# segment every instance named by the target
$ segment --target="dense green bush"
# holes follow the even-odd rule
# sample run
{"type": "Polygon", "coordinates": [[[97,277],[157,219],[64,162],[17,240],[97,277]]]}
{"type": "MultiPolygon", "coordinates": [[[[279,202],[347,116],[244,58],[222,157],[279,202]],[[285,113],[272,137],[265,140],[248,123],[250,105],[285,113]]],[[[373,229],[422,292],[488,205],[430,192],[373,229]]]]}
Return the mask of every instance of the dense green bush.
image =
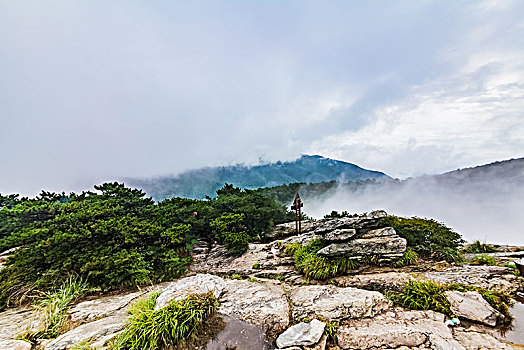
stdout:
{"type": "Polygon", "coordinates": [[[200,201],[180,198],[169,199],[157,204],[140,190],[128,188],[119,183],[106,183],[95,187],[97,192],[72,193],[68,195],[44,192],[34,199],[20,198],[16,195],[0,196],[0,252],[13,247],[21,247],[8,260],[4,268],[0,272],[0,309],[33,295],[35,290],[46,291],[57,289],[70,274],[76,274],[91,287],[97,287],[104,290],[138,285],[171,279],[184,273],[190,261],[190,250],[197,239],[214,240],[218,228],[225,228],[217,237],[234,253],[242,253],[247,247],[248,241],[261,239],[273,224],[288,221],[290,215],[284,206],[253,191],[244,191],[227,184],[218,193],[217,198],[200,201]]]}
{"type": "Polygon", "coordinates": [[[406,239],[409,247],[419,254],[427,257],[431,257],[439,259],[444,259],[449,262],[457,262],[464,259],[458,250],[464,242],[460,235],[447,226],[432,219],[426,219],[415,217],[409,218],[405,218],[394,216],[389,216],[382,219],[381,225],[393,227],[400,236],[406,239]]]}
{"type": "Polygon", "coordinates": [[[180,300],[170,302],[164,309],[154,310],[159,292],[151,294],[148,298],[140,299],[131,306],[127,323],[123,332],[112,341],[111,348],[115,350],[152,350],[163,349],[174,346],[189,338],[196,329],[201,325],[205,319],[215,313],[219,304],[212,291],[205,294],[194,294],[180,300]]]}
{"type": "Polygon", "coordinates": [[[315,240],[304,246],[299,243],[288,244],[285,248],[286,254],[293,255],[296,269],[307,278],[311,278],[321,280],[325,280],[327,279],[354,269],[358,266],[357,262],[347,257],[341,257],[329,258],[317,255],[316,252],[324,246],[320,240],[315,240]]]}
{"type": "Polygon", "coordinates": [[[497,250],[494,246],[484,243],[483,243],[478,240],[477,240],[472,243],[468,245],[465,246],[463,250],[466,253],[490,253],[497,252],[497,250]]]}
{"type": "Polygon", "coordinates": [[[211,222],[211,226],[215,232],[215,236],[220,243],[224,244],[229,253],[235,255],[239,255],[243,253],[247,250],[249,241],[249,236],[244,230],[243,224],[244,216],[243,214],[224,214],[211,222]]]}

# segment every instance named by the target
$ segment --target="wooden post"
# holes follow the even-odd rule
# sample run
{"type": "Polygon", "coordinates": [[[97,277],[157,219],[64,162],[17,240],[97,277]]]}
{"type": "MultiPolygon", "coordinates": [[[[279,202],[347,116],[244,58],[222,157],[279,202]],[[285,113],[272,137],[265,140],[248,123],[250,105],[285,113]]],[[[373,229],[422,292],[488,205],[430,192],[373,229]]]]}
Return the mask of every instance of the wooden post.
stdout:
{"type": "Polygon", "coordinates": [[[303,205],[302,201],[297,191],[295,196],[293,204],[291,207],[292,210],[295,210],[296,233],[299,234],[301,233],[301,209],[303,205]]]}

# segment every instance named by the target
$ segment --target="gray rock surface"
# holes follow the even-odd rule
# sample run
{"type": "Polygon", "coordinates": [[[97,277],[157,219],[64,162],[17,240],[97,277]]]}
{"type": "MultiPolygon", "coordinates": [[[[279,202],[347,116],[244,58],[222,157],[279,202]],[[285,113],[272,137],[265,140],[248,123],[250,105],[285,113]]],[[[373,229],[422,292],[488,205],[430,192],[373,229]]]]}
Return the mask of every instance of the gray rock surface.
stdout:
{"type": "Polygon", "coordinates": [[[122,311],[112,316],[103,318],[99,320],[84,324],[63,334],[46,345],[44,349],[47,350],[65,350],[87,339],[89,339],[94,342],[98,342],[102,339],[106,340],[111,338],[124,328],[127,317],[127,313],[122,311]]]}
{"type": "Polygon", "coordinates": [[[400,308],[396,308],[373,318],[352,320],[344,322],[339,328],[336,336],[338,345],[343,349],[386,349],[406,347],[410,349],[417,347],[438,349],[439,347],[448,350],[464,350],[464,347],[459,344],[453,337],[451,330],[444,323],[444,315],[431,311],[407,311],[400,308]]]}
{"type": "Polygon", "coordinates": [[[245,280],[226,280],[225,293],[220,299],[221,304],[219,310],[220,313],[238,318],[244,321],[258,326],[264,329],[270,339],[274,339],[278,333],[282,332],[289,325],[289,308],[284,291],[280,283],[269,280],[263,282],[265,283],[252,282],[245,280]]]}
{"type": "Polygon", "coordinates": [[[326,320],[338,320],[350,318],[361,318],[372,317],[390,308],[391,303],[382,293],[348,287],[342,288],[331,285],[313,285],[309,286],[294,287],[288,292],[288,296],[292,305],[292,315],[295,320],[300,320],[304,318],[308,318],[312,319],[316,316],[320,316],[326,320]]]}
{"type": "Polygon", "coordinates": [[[77,324],[87,323],[98,319],[112,315],[121,310],[127,310],[132,303],[134,301],[147,292],[142,291],[140,292],[135,292],[112,296],[108,296],[97,299],[81,302],[71,308],[69,311],[71,321],[77,324]]]}
{"type": "Polygon", "coordinates": [[[511,293],[523,288],[524,284],[524,278],[516,276],[512,274],[512,269],[503,267],[493,266],[478,266],[464,265],[462,266],[454,266],[446,268],[440,271],[432,271],[416,273],[415,278],[419,279],[432,280],[439,283],[446,284],[456,283],[474,285],[482,288],[501,291],[511,293]]]}
{"type": "Polygon", "coordinates": [[[162,293],[158,296],[155,307],[155,311],[164,308],[172,300],[178,300],[186,298],[189,294],[203,294],[212,291],[215,297],[219,298],[225,287],[225,281],[221,278],[217,276],[209,274],[200,274],[184,278],[183,278],[171,283],[164,288],[162,293]]]}
{"type": "Polygon", "coordinates": [[[469,350],[491,350],[495,349],[500,350],[512,350],[513,348],[509,345],[502,342],[496,339],[492,336],[487,334],[474,332],[468,332],[462,331],[459,329],[455,331],[455,339],[465,348],[469,350]]]}
{"type": "Polygon", "coordinates": [[[497,323],[497,319],[503,318],[503,315],[492,307],[489,304],[478,292],[474,291],[463,292],[453,291],[446,291],[445,293],[446,297],[450,303],[450,307],[453,313],[457,315],[460,318],[465,318],[469,320],[495,327],[497,323]]]}
{"type": "Polygon", "coordinates": [[[387,272],[383,273],[376,273],[344,276],[340,276],[333,279],[338,286],[345,287],[350,287],[378,291],[384,291],[388,290],[401,291],[407,282],[414,279],[411,274],[404,272],[387,272]]]}
{"type": "Polygon", "coordinates": [[[357,231],[354,229],[337,229],[327,233],[323,237],[325,241],[332,242],[346,241],[350,239],[356,235],[357,231]]]}
{"type": "Polygon", "coordinates": [[[357,238],[348,242],[340,243],[334,243],[327,246],[318,251],[317,254],[330,257],[343,255],[351,258],[360,259],[369,256],[377,255],[394,258],[400,258],[407,248],[407,243],[405,239],[398,236],[379,236],[381,237],[369,238],[357,238]]]}
{"type": "Polygon", "coordinates": [[[279,348],[285,348],[295,346],[300,346],[313,345],[317,343],[321,338],[323,334],[324,329],[326,325],[325,323],[315,319],[308,323],[300,323],[293,326],[289,328],[284,332],[277,337],[276,343],[279,348]]]}
{"type": "Polygon", "coordinates": [[[0,339],[0,349],[5,350],[31,350],[32,346],[31,343],[20,340],[8,339],[0,339]]]}

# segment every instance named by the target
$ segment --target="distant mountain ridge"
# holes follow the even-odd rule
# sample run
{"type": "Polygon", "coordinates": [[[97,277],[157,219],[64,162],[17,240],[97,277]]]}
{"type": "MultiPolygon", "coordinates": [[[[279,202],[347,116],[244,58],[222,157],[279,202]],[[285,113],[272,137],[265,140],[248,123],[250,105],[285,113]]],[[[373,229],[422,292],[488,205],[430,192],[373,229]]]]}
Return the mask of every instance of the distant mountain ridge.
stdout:
{"type": "Polygon", "coordinates": [[[375,180],[380,182],[392,179],[382,172],[364,169],[354,164],[315,155],[304,155],[295,161],[281,162],[252,166],[237,165],[233,166],[209,167],[188,171],[178,175],[144,179],[129,178],[124,180],[127,185],[140,188],[156,200],[174,197],[182,197],[199,199],[209,196],[213,197],[217,189],[221,188],[226,182],[241,188],[254,189],[300,182],[309,183],[327,182],[335,180],[343,182],[362,180],[375,180]]]}

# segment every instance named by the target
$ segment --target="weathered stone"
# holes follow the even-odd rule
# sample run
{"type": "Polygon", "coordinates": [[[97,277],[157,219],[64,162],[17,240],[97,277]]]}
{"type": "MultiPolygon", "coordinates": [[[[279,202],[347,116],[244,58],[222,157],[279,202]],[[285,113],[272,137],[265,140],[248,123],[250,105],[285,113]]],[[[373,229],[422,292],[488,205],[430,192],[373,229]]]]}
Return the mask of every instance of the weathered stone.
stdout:
{"type": "Polygon", "coordinates": [[[349,287],[342,288],[331,285],[312,285],[292,288],[288,293],[292,306],[292,310],[293,318],[297,320],[319,316],[327,320],[338,320],[350,318],[355,318],[372,317],[388,309],[392,304],[385,296],[378,292],[363,290],[349,287]]]}
{"type": "Polygon", "coordinates": [[[464,332],[459,329],[455,331],[455,339],[464,347],[469,350],[490,350],[494,349],[501,350],[512,350],[513,348],[509,345],[502,342],[494,338],[493,336],[486,334],[474,332],[464,332]]]}
{"type": "Polygon", "coordinates": [[[354,229],[337,229],[327,233],[323,237],[325,241],[332,242],[337,242],[346,241],[350,239],[356,235],[357,231],[354,229]]]}
{"type": "Polygon", "coordinates": [[[406,250],[407,244],[407,240],[398,236],[394,237],[390,236],[383,236],[379,237],[362,239],[358,238],[348,242],[342,243],[334,243],[327,246],[318,251],[317,254],[330,257],[335,256],[346,256],[350,258],[362,258],[367,256],[380,255],[392,255],[400,257],[406,250]]]}
{"type": "Polygon", "coordinates": [[[304,350],[325,350],[327,345],[327,336],[325,333],[321,338],[317,343],[317,344],[309,346],[304,346],[304,350]]]}
{"type": "Polygon", "coordinates": [[[212,291],[215,297],[219,298],[225,287],[225,283],[223,279],[217,276],[209,274],[199,274],[194,276],[183,278],[169,284],[158,297],[156,301],[155,310],[163,309],[171,300],[180,300],[185,298],[191,294],[203,294],[212,291]]]}
{"type": "MultiPolygon", "coordinates": [[[[279,239],[277,238],[285,237],[296,234],[296,225],[294,221],[290,222],[276,225],[272,232],[267,233],[265,237],[272,239],[279,239]]],[[[315,221],[302,221],[301,225],[301,229],[302,233],[311,232],[316,226],[315,221]]]]}
{"type": "Polygon", "coordinates": [[[112,315],[117,312],[123,310],[127,310],[133,301],[142,296],[146,292],[134,292],[120,295],[103,297],[98,299],[81,302],[76,305],[69,310],[70,317],[73,322],[79,324],[87,323],[98,319],[112,315]]]}
{"type": "Polygon", "coordinates": [[[344,322],[339,328],[336,336],[338,345],[344,349],[384,349],[399,348],[406,347],[410,349],[417,347],[426,348],[427,343],[434,349],[439,349],[439,346],[444,349],[449,350],[464,350],[464,348],[454,340],[450,329],[444,324],[444,315],[431,311],[407,311],[400,308],[396,308],[373,318],[350,320],[344,322]]]}
{"type": "Polygon", "coordinates": [[[87,339],[96,342],[103,338],[105,339],[112,338],[111,335],[115,335],[124,328],[127,317],[127,312],[120,312],[112,316],[103,318],[99,320],[84,324],[63,334],[45,346],[44,350],[65,350],[72,346],[77,344],[87,339]]]}
{"type": "Polygon", "coordinates": [[[398,236],[395,230],[391,227],[384,227],[386,228],[382,228],[368,231],[359,236],[358,238],[365,239],[372,239],[378,237],[398,237],[398,236]]]}
{"type": "Polygon", "coordinates": [[[324,329],[326,324],[322,322],[315,319],[308,323],[300,323],[293,326],[289,328],[284,332],[277,337],[276,343],[279,348],[284,348],[293,346],[297,346],[314,345],[319,341],[323,334],[324,329]]]}
{"type": "Polygon", "coordinates": [[[264,350],[269,350],[273,348],[266,338],[264,330],[259,327],[236,318],[219,314],[219,315],[225,323],[225,328],[215,337],[210,340],[205,346],[205,350],[241,349],[264,350]]]}
{"type": "Polygon", "coordinates": [[[13,340],[19,334],[27,332],[33,332],[38,330],[42,327],[43,323],[41,316],[33,308],[14,308],[0,313],[0,339],[13,340]]]}
{"type": "Polygon", "coordinates": [[[381,221],[381,217],[376,217],[361,216],[357,217],[345,217],[336,219],[324,220],[320,220],[316,222],[317,226],[313,232],[318,235],[323,235],[328,232],[333,231],[337,229],[354,229],[358,231],[363,230],[370,230],[375,229],[379,227],[381,221]]]}
{"type": "Polygon", "coordinates": [[[504,292],[513,293],[521,288],[521,284],[524,279],[511,274],[512,269],[495,266],[476,266],[465,265],[461,266],[454,266],[446,268],[441,271],[432,271],[414,274],[417,279],[433,280],[433,281],[444,284],[451,284],[455,283],[472,285],[491,290],[496,290],[504,292]]]}
{"type": "Polygon", "coordinates": [[[370,290],[381,291],[392,290],[397,291],[401,291],[407,282],[414,279],[409,273],[399,272],[387,272],[383,273],[368,274],[345,276],[340,276],[334,279],[337,285],[343,287],[351,287],[370,290]]]}
{"type": "Polygon", "coordinates": [[[281,284],[268,280],[263,283],[252,282],[245,280],[227,280],[224,294],[220,299],[221,304],[219,310],[220,313],[238,318],[249,323],[262,327],[269,337],[273,339],[289,325],[289,308],[285,294],[281,284]]]}
{"type": "Polygon", "coordinates": [[[445,293],[446,297],[450,303],[450,307],[453,313],[460,317],[465,318],[469,320],[486,324],[490,326],[496,326],[497,322],[497,319],[505,317],[502,314],[489,305],[489,303],[476,291],[461,292],[455,291],[446,291],[445,293]]]}
{"type": "Polygon", "coordinates": [[[30,350],[32,347],[31,343],[24,341],[20,340],[8,339],[0,339],[0,349],[5,350],[30,350]]]}

